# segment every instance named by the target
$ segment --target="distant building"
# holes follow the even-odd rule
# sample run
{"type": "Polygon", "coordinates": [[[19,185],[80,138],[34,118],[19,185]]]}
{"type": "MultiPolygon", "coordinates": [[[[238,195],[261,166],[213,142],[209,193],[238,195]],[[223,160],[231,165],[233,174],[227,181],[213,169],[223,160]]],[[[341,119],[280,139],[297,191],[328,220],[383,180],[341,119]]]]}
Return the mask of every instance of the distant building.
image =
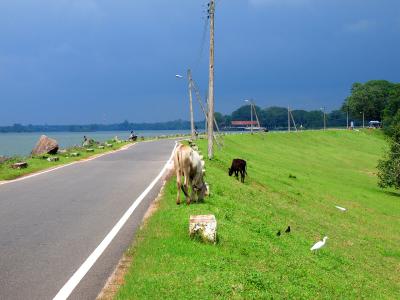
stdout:
{"type": "Polygon", "coordinates": [[[232,121],[231,123],[231,127],[226,129],[229,129],[227,130],[240,131],[246,131],[251,129],[252,127],[254,131],[266,131],[266,129],[265,127],[261,127],[257,121],[232,121]]]}
{"type": "Polygon", "coordinates": [[[231,124],[233,126],[237,126],[248,127],[252,125],[254,126],[258,126],[258,122],[256,121],[232,121],[231,124]]]}

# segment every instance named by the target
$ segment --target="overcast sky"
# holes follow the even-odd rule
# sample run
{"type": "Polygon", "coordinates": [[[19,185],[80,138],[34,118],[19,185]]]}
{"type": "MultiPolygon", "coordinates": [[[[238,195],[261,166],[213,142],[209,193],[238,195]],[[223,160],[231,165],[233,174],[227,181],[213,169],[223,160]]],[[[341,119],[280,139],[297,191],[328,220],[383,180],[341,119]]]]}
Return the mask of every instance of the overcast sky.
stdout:
{"type": "MultiPolygon", "coordinates": [[[[188,118],[187,81],[174,78],[177,73],[184,75],[188,67],[193,68],[193,75],[204,95],[207,89],[208,35],[204,36],[206,0],[0,0],[0,126],[16,123],[59,124],[111,123],[126,120],[133,122],[152,122],[188,118]]],[[[215,76],[216,110],[227,114],[244,103],[243,99],[252,98],[262,107],[276,105],[307,109],[318,109],[322,106],[332,109],[338,108],[347,95],[353,82],[374,79],[400,80],[400,0],[218,0],[216,9],[215,76]]],[[[196,105],[197,119],[201,115],[196,105]]]]}

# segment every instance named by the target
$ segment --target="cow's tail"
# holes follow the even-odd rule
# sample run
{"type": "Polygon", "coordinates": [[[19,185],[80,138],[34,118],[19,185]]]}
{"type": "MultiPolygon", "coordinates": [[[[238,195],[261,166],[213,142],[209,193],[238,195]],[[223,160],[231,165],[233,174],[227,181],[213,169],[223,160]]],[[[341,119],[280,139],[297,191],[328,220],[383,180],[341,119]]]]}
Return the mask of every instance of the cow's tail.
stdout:
{"type": "Polygon", "coordinates": [[[247,162],[245,165],[245,174],[248,175],[247,170],[247,162]]]}
{"type": "MultiPolygon", "coordinates": [[[[178,164],[179,172],[179,176],[181,176],[183,175],[182,168],[183,164],[182,163],[182,151],[178,151],[178,148],[182,147],[181,146],[181,144],[176,150],[176,159],[178,164]]],[[[189,196],[186,191],[184,187],[184,184],[181,184],[181,189],[187,198],[189,196]]]]}

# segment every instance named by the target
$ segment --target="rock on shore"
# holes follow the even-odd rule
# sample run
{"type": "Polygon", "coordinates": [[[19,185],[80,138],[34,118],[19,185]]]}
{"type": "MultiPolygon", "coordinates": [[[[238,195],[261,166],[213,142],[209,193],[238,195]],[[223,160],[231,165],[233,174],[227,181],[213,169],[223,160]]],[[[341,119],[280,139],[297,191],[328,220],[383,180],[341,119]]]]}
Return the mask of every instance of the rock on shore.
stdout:
{"type": "Polygon", "coordinates": [[[54,154],[56,154],[59,148],[58,142],[54,139],[52,139],[46,136],[47,135],[42,135],[37,143],[35,147],[32,151],[32,155],[54,154]]]}

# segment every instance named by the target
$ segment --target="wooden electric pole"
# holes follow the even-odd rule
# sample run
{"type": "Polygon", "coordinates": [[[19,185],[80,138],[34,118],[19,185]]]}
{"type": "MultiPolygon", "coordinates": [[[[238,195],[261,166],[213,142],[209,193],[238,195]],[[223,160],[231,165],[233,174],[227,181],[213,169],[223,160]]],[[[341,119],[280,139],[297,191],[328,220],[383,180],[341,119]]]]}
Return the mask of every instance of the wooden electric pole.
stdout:
{"type": "Polygon", "coordinates": [[[325,107],[322,108],[323,113],[323,117],[324,127],[324,132],[326,129],[326,116],[325,107]]]}
{"type": "Polygon", "coordinates": [[[291,130],[290,117],[290,108],[288,105],[288,132],[292,131],[291,130]]]}
{"type": "Polygon", "coordinates": [[[208,132],[208,158],[211,159],[213,158],[213,140],[214,134],[213,132],[214,126],[213,122],[214,118],[214,22],[215,4],[215,0],[210,0],[209,7],[210,32],[210,43],[209,78],[209,86],[208,93],[209,91],[208,102],[208,132]]]}
{"type": "Polygon", "coordinates": [[[253,134],[253,105],[250,99],[251,118],[251,134],[253,134]]]}
{"type": "Polygon", "coordinates": [[[189,87],[189,99],[190,111],[191,129],[191,139],[194,140],[196,139],[194,125],[193,105],[192,102],[192,76],[190,68],[187,72],[188,76],[189,87]]]}

